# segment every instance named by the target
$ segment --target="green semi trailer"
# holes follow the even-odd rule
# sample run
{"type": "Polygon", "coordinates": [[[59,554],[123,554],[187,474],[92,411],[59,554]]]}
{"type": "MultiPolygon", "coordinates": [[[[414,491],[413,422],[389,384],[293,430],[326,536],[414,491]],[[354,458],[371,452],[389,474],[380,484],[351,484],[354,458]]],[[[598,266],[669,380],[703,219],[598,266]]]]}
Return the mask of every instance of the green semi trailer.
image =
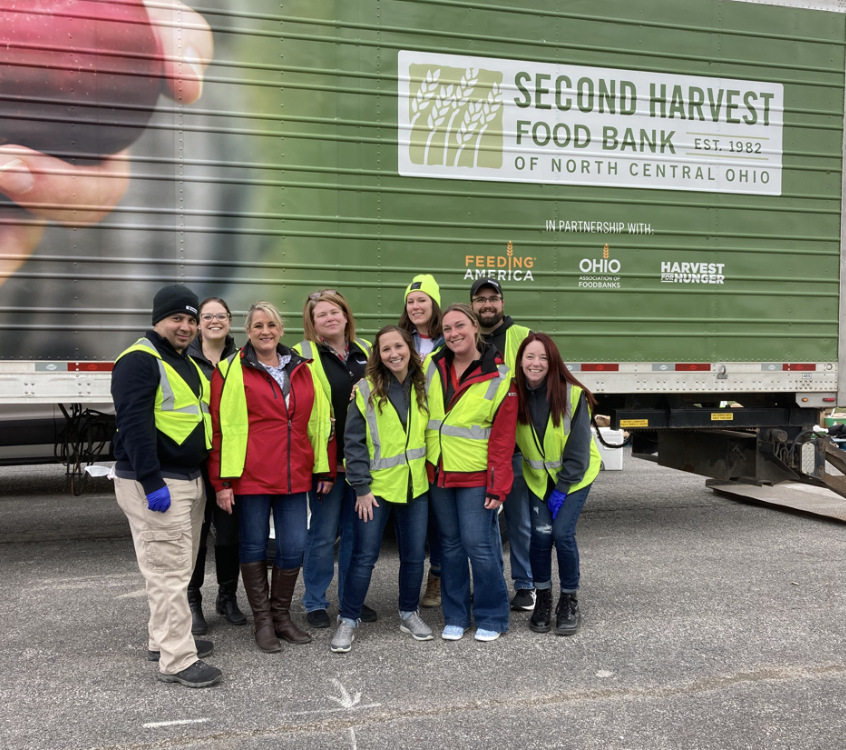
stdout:
{"type": "MultiPolygon", "coordinates": [[[[718,479],[821,481],[843,492],[823,466],[838,453],[812,432],[823,410],[846,398],[841,327],[844,91],[846,17],[837,2],[705,0],[476,1],[470,0],[209,0],[163,14],[153,1],[37,0],[25,11],[1,1],[0,103],[4,107],[0,162],[0,409],[19,427],[32,423],[25,410],[108,403],[109,362],[146,326],[152,293],[163,283],[182,281],[203,295],[222,295],[238,314],[262,297],[283,309],[287,341],[299,340],[302,305],[309,291],[328,286],[348,296],[363,336],[399,318],[405,285],[419,272],[435,274],[445,302],[467,301],[473,279],[494,276],[504,288],[507,312],[524,325],[553,334],[575,374],[595,392],[612,426],[630,431],[634,454],[718,479]],[[62,176],[77,186],[119,161],[128,184],[120,201],[93,203],[82,190],[64,197],[15,193],[15,175],[62,176]],[[125,39],[87,60],[65,35],[27,37],[27,15],[47,27],[115,29],[134,34],[150,26],[157,47],[128,53],[125,39]],[[205,66],[201,97],[180,95],[180,69],[205,66]],[[142,83],[158,75],[167,96],[141,101],[142,83]],[[39,82],[60,69],[72,82],[43,91],[39,82]],[[104,6],[126,9],[132,18],[102,18],[104,6]],[[210,30],[214,51],[191,46],[210,30]],[[117,156],[109,144],[117,133],[127,135],[117,156]],[[161,66],[138,66],[152,56],[161,66]]],[[[7,428],[1,440],[11,448],[23,433],[7,428]]]]}

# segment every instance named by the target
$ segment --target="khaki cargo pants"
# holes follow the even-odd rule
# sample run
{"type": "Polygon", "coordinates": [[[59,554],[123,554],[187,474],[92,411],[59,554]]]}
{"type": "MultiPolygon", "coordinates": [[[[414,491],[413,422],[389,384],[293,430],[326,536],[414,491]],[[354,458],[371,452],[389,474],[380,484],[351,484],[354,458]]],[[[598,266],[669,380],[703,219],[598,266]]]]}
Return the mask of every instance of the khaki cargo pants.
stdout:
{"type": "Polygon", "coordinates": [[[148,626],[148,649],[160,651],[159,669],[164,674],[176,674],[197,661],[197,654],[191,630],[192,619],[187,600],[187,588],[194,567],[199,545],[199,533],[203,518],[206,499],[202,476],[192,480],[164,479],[171,494],[171,505],[166,513],[148,511],[145,493],[137,481],[117,477],[114,482],[117,501],[129,521],[139,568],[145,580],[150,614],[148,626]]]}

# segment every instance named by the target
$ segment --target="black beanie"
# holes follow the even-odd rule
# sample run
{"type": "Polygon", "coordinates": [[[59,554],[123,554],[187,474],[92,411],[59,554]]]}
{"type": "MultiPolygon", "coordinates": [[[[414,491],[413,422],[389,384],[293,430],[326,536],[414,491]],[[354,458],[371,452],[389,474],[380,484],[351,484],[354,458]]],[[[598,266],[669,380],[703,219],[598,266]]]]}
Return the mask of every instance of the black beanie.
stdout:
{"type": "Polygon", "coordinates": [[[152,320],[153,325],[169,316],[182,313],[186,313],[198,320],[199,301],[197,296],[184,285],[175,284],[161,288],[156,294],[153,301],[152,320]]]}

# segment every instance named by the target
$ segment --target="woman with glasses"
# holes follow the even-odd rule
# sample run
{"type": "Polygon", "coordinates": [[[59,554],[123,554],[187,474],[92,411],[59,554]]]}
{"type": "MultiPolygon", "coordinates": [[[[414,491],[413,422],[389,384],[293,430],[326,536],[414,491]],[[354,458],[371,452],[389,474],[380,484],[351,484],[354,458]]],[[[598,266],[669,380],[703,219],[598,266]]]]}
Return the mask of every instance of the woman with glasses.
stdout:
{"type": "Polygon", "coordinates": [[[241,574],[254,619],[255,640],[260,650],[270,653],[281,651],[279,637],[297,645],[311,642],[311,636],[295,625],[290,616],[290,607],[303,558],[306,540],[308,492],[315,483],[319,492],[328,492],[332,485],[328,451],[331,428],[328,403],[315,376],[303,357],[280,343],[284,328],[278,310],[268,302],[257,302],[248,310],[245,327],[249,342],[239,351],[222,360],[213,374],[210,407],[213,429],[209,473],[216,492],[217,503],[226,513],[239,513],[241,574]],[[271,513],[274,521],[276,547],[269,588],[266,557],[271,513]]]}
{"type": "MultiPolygon", "coordinates": [[[[344,437],[346,418],[353,387],[364,375],[371,348],[369,342],[356,337],[354,316],[346,299],[335,289],[323,289],[309,295],[304,305],[303,320],[305,339],[294,349],[308,360],[331,405],[335,439],[337,478],[330,493],[321,493],[316,486],[309,495],[310,519],[303,567],[304,593],[303,600],[309,624],[316,628],[329,628],[327,590],[334,576],[334,548],[340,533],[340,545],[338,557],[338,602],[343,598],[344,581],[352,556],[356,493],[345,481],[344,464],[344,437]]],[[[377,614],[365,604],[362,608],[361,621],[373,622],[377,614]]]]}
{"type": "Polygon", "coordinates": [[[498,524],[498,510],[512,486],[517,405],[511,372],[491,345],[482,341],[478,319],[468,305],[452,304],[444,310],[443,323],[445,346],[432,354],[424,365],[428,386],[429,421],[426,434],[427,459],[438,471],[430,490],[430,507],[436,516],[442,545],[442,605],[445,623],[442,639],[459,640],[471,625],[471,605],[476,641],[493,641],[509,628],[509,597],[503,573],[503,556],[498,524]],[[471,598],[471,568],[473,587],[471,598]]]}
{"type": "MultiPolygon", "coordinates": [[[[236,593],[239,573],[239,534],[236,515],[224,513],[215,503],[215,493],[209,481],[208,473],[205,467],[203,473],[207,499],[204,520],[201,529],[198,555],[188,589],[188,600],[192,615],[192,633],[199,636],[209,629],[202,610],[202,596],[201,589],[204,581],[208,534],[212,523],[215,528],[215,560],[218,591],[215,610],[233,625],[246,625],[246,618],[238,606],[236,593]]],[[[231,312],[225,300],[218,297],[209,297],[202,302],[199,309],[199,323],[198,334],[187,350],[209,381],[219,361],[236,352],[234,337],[230,334],[231,312]]]]}
{"type": "MultiPolygon", "coordinates": [[[[411,334],[414,349],[422,360],[443,345],[444,341],[441,328],[440,289],[434,277],[429,274],[420,274],[414,277],[405,291],[405,305],[398,327],[411,334]]],[[[430,566],[425,590],[420,600],[421,607],[436,607],[441,605],[441,546],[436,522],[434,514],[429,514],[427,537],[430,566]]]]}
{"type": "Polygon", "coordinates": [[[581,624],[577,593],[580,580],[579,554],[575,536],[576,525],[592,484],[600,470],[601,457],[590,431],[591,408],[597,403],[592,394],[569,372],[553,340],[544,333],[530,333],[518,349],[515,379],[517,388],[519,411],[516,439],[523,456],[523,472],[530,492],[532,528],[530,555],[537,597],[529,628],[536,632],[549,632],[551,628],[552,581],[551,560],[553,543],[557,552],[560,596],[556,610],[555,634],[564,636],[575,634],[581,624]]]}

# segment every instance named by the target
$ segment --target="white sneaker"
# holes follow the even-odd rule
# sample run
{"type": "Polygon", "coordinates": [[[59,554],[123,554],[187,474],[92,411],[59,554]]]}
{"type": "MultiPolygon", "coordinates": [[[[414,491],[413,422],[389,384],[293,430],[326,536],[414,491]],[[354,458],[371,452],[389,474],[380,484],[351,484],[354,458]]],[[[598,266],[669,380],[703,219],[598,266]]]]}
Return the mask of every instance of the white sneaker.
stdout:
{"type": "Polygon", "coordinates": [[[444,626],[442,633],[442,639],[446,640],[455,641],[460,640],[463,636],[467,629],[459,626],[451,625],[444,626]]]}
{"type": "Polygon", "coordinates": [[[494,641],[500,637],[501,633],[497,631],[486,630],[481,628],[478,628],[475,634],[475,641],[487,642],[494,641]]]}

